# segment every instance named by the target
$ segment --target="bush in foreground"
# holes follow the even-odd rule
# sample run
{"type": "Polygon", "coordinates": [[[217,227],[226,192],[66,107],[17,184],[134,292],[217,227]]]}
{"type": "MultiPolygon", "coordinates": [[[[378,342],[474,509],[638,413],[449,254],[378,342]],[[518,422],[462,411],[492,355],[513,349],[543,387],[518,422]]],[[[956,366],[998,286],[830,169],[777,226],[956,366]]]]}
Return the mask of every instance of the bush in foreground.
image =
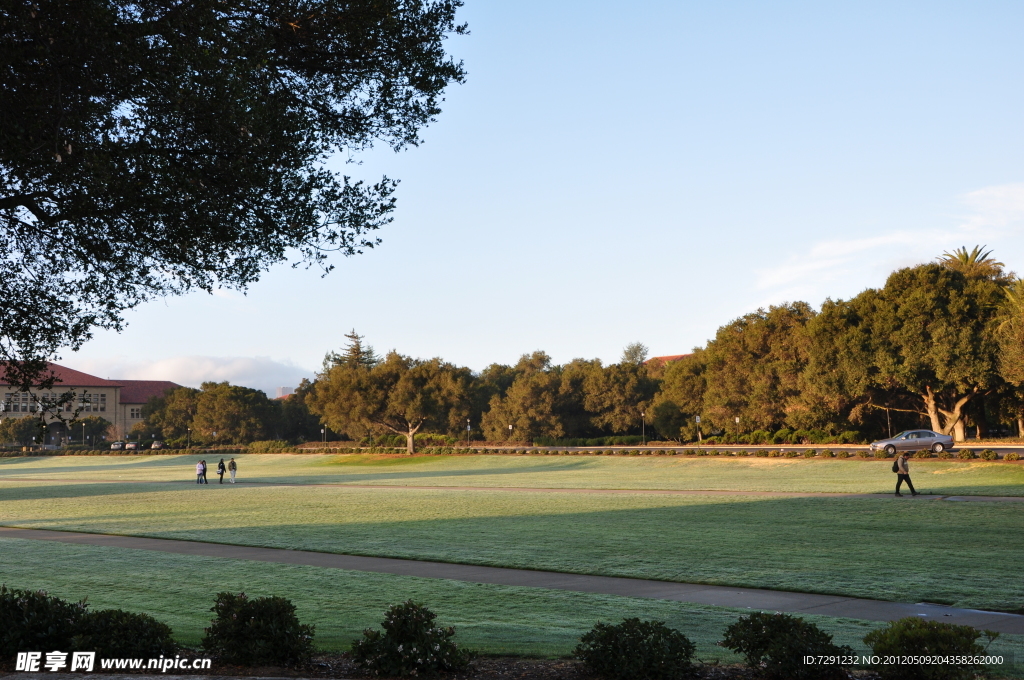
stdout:
{"type": "MultiPolygon", "coordinates": [[[[977,641],[982,634],[973,627],[922,620],[914,616],[887,623],[885,628],[874,630],[864,637],[864,642],[871,648],[874,655],[885,656],[925,655],[930,656],[972,656],[984,654],[985,650],[977,641]]],[[[967,664],[899,665],[880,665],[876,670],[882,680],[967,680],[973,677],[979,667],[967,664]]],[[[999,634],[986,632],[989,641],[994,640],[999,634]]]]}
{"type": "Polygon", "coordinates": [[[959,451],[958,456],[959,459],[967,460],[974,459],[975,455],[973,450],[969,448],[964,448],[959,451]]]}
{"type": "Polygon", "coordinates": [[[599,623],[590,631],[582,636],[579,644],[574,650],[574,656],[582,661],[593,674],[609,680],[674,680],[693,677],[696,669],[691,661],[696,647],[686,636],[658,621],[642,621],[637,618],[630,618],[617,625],[599,623]]]}
{"type": "Polygon", "coordinates": [[[753,669],[760,669],[765,678],[773,680],[830,680],[848,677],[840,665],[804,664],[804,656],[833,656],[838,657],[852,655],[852,650],[845,646],[840,647],[832,643],[832,636],[800,618],[786,614],[758,612],[741,618],[727,628],[725,637],[721,645],[743,655],[748,666],[753,669]]]}
{"type": "Polygon", "coordinates": [[[116,657],[155,658],[161,655],[172,656],[178,648],[172,639],[172,631],[170,627],[148,615],[117,610],[98,610],[84,613],[81,618],[71,645],[74,650],[95,651],[99,657],[116,657]]]}
{"type": "Polygon", "coordinates": [[[435,614],[424,606],[409,600],[402,604],[392,606],[387,610],[382,626],[383,632],[366,628],[362,638],[354,641],[352,647],[352,658],[358,665],[376,675],[391,677],[428,674],[466,669],[472,657],[472,653],[459,648],[451,639],[455,634],[454,627],[440,628],[434,625],[435,614]]]}
{"type": "Polygon", "coordinates": [[[980,457],[985,460],[991,461],[994,460],[998,460],[998,454],[994,450],[990,449],[986,449],[980,452],[980,457]]]}
{"type": "Polygon", "coordinates": [[[44,591],[33,591],[10,589],[0,584],[0,658],[14,658],[19,651],[38,650],[70,650],[72,639],[86,610],[85,602],[73,603],[49,595],[44,591]]]}
{"type": "Polygon", "coordinates": [[[1019,454],[1015,452],[1012,452],[1005,454],[1004,459],[1006,461],[1018,461],[1020,458],[1019,454]]]}
{"type": "Polygon", "coordinates": [[[287,599],[275,596],[250,599],[243,593],[235,594],[222,592],[217,595],[212,610],[217,616],[205,630],[205,635],[201,643],[204,650],[216,655],[225,663],[244,665],[285,665],[304,661],[311,655],[314,626],[299,624],[294,605],[287,599]]]}

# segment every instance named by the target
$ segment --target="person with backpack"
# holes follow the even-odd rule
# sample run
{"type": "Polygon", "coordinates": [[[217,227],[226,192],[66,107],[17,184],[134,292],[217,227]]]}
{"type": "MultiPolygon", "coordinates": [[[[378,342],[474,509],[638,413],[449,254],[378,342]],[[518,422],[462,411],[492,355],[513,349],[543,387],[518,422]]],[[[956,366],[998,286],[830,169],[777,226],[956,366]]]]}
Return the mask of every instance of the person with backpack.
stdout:
{"type": "Polygon", "coordinates": [[[905,481],[913,496],[920,495],[916,491],[910,479],[909,470],[908,455],[906,452],[902,452],[893,464],[892,471],[897,474],[897,480],[895,492],[895,496],[902,497],[900,490],[901,486],[905,481]]]}
{"type": "Polygon", "coordinates": [[[226,467],[223,458],[221,458],[218,464],[217,469],[217,473],[219,477],[219,483],[223,484],[224,475],[226,471],[226,467]]]}

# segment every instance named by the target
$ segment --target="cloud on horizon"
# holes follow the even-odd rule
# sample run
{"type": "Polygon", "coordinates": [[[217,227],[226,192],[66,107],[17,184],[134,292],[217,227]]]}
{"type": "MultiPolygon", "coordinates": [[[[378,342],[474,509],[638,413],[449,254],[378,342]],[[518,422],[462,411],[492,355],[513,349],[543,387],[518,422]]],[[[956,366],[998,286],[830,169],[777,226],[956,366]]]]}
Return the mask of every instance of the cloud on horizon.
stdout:
{"type": "Polygon", "coordinates": [[[267,357],[234,357],[182,356],[149,361],[132,361],[116,359],[61,362],[69,367],[104,378],[134,380],[167,380],[191,387],[199,387],[204,381],[226,382],[262,390],[273,399],[278,387],[296,387],[303,378],[313,378],[314,372],[288,362],[277,361],[267,357]]]}

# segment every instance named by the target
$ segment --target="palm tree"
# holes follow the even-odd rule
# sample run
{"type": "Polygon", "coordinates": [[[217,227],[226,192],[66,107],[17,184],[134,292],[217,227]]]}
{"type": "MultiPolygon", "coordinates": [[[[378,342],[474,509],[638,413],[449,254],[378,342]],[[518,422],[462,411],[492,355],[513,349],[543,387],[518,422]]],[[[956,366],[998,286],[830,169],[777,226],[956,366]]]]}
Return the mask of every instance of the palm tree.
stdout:
{"type": "Polygon", "coordinates": [[[992,251],[984,251],[985,246],[976,246],[969,252],[965,246],[955,250],[951,253],[946,251],[938,260],[940,264],[952,270],[957,271],[970,278],[988,278],[999,279],[1003,274],[1004,263],[996,261],[991,256],[992,251]]]}

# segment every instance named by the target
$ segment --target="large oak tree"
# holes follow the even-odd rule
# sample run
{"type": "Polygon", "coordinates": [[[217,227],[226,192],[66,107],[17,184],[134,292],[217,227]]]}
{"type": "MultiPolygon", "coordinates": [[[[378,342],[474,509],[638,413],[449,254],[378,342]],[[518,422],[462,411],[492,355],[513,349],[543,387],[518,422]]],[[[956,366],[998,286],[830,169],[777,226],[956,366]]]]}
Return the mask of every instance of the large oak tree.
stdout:
{"type": "Polygon", "coordinates": [[[95,328],[121,328],[123,311],[156,296],[220,287],[246,288],[270,265],[290,258],[331,269],[325,259],[330,251],[351,255],[378,244],[373,232],[391,220],[395,181],[385,177],[370,185],[326,168],[325,160],[340,153],[347,157],[380,141],[398,150],[419,143],[419,130],[437,116],[445,86],[464,79],[463,66],[445,54],[444,39],[466,30],[454,21],[461,0],[0,0],[0,274],[6,293],[0,299],[0,366],[16,384],[38,384],[44,362],[61,347],[79,348],[95,328]]]}
{"type": "Polygon", "coordinates": [[[306,400],[311,412],[320,416],[322,422],[335,431],[353,435],[388,432],[407,437],[407,453],[415,453],[415,433],[431,430],[449,433],[458,432],[470,415],[473,401],[473,376],[469,369],[457,367],[440,359],[420,360],[401,355],[393,351],[373,367],[340,363],[319,376],[306,400]]]}
{"type": "Polygon", "coordinates": [[[972,400],[1000,386],[996,316],[1003,295],[1001,282],[985,273],[966,275],[960,270],[940,264],[929,264],[895,271],[881,290],[869,289],[849,301],[826,301],[820,314],[808,325],[812,341],[808,377],[821,395],[829,395],[837,411],[906,404],[903,408],[928,418],[933,430],[954,435],[959,442],[964,439],[966,407],[972,400]]]}

